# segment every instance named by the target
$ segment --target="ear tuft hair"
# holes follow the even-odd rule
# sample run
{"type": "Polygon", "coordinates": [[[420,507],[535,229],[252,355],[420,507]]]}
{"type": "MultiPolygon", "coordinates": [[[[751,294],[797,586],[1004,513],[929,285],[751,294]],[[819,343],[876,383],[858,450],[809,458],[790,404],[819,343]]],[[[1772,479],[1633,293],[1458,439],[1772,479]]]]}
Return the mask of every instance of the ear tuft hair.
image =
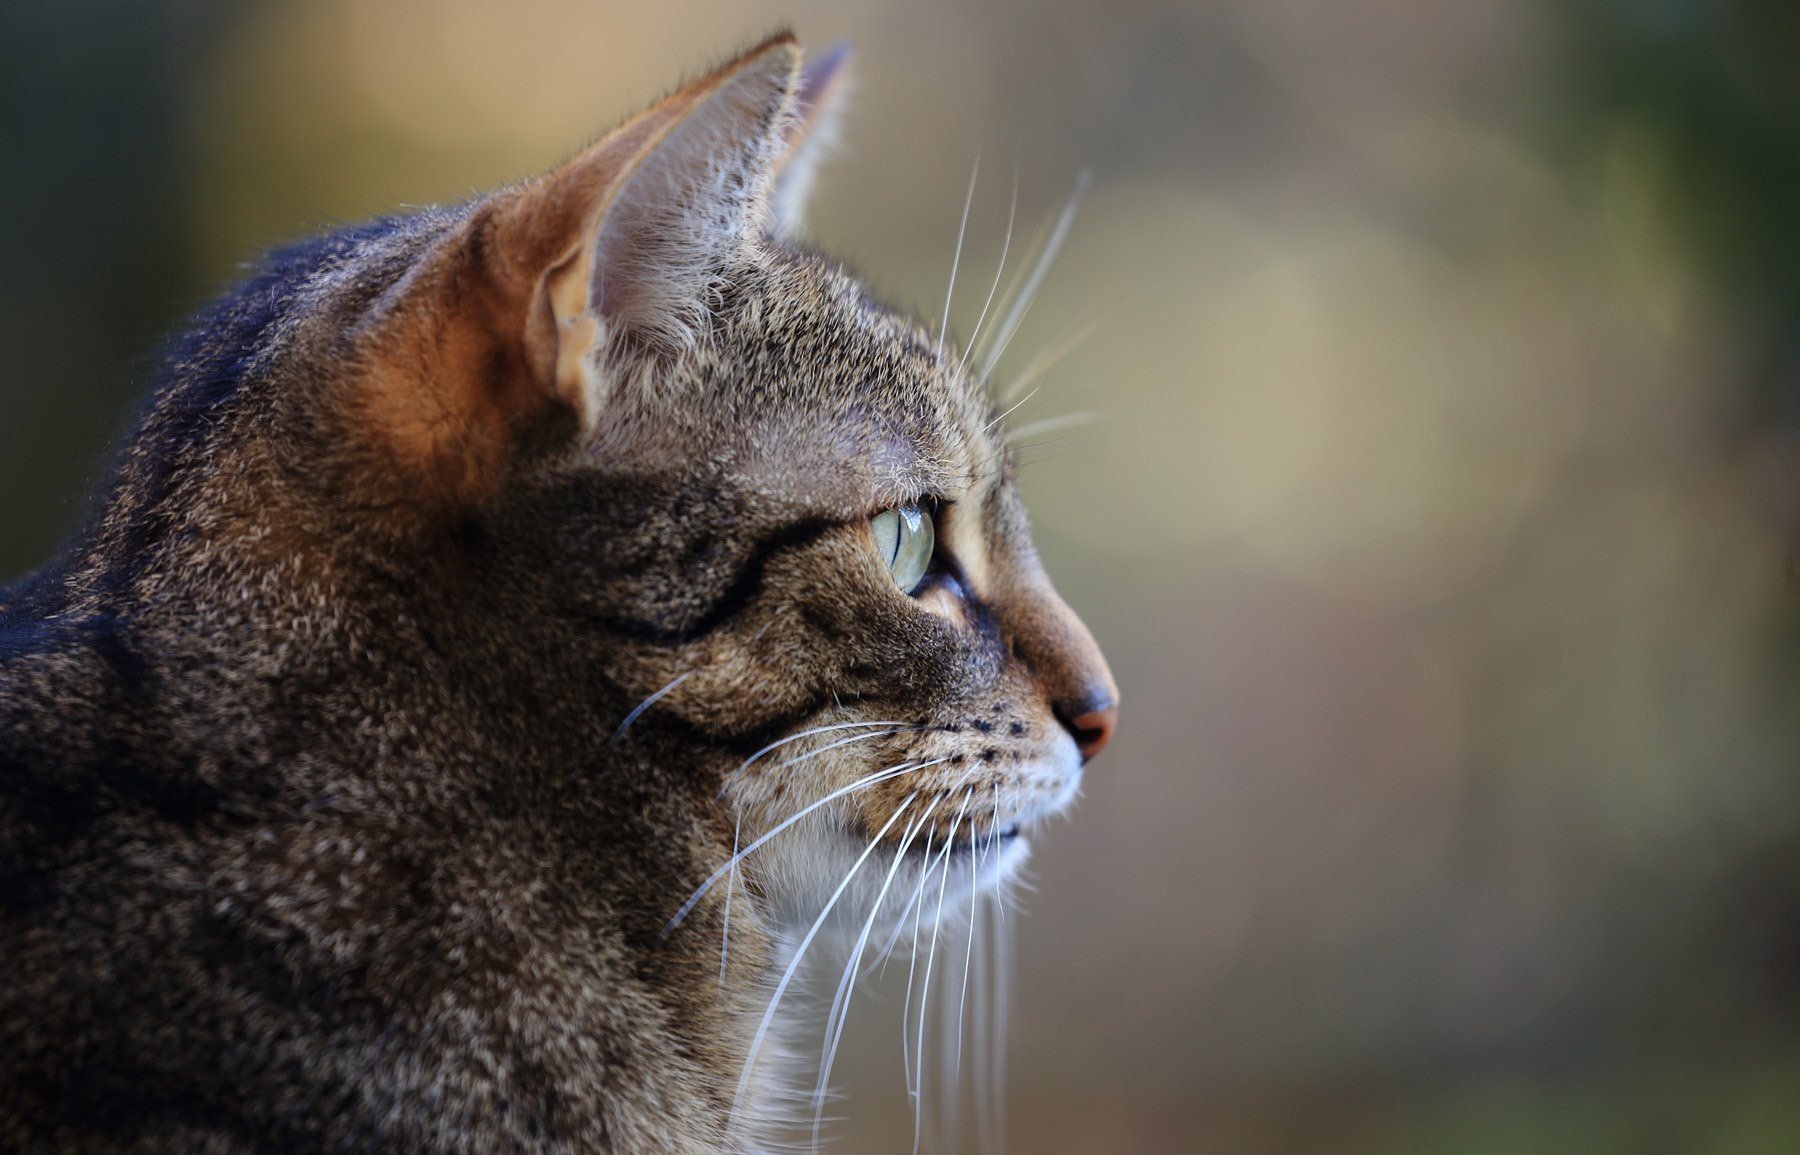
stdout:
{"type": "Polygon", "coordinates": [[[818,167],[837,146],[839,129],[851,84],[853,51],[849,42],[841,42],[826,53],[808,62],[801,78],[784,150],[774,182],[770,206],[773,228],[779,236],[795,236],[801,231],[804,211],[818,167]]]}
{"type": "Polygon", "coordinates": [[[673,353],[692,345],[705,329],[718,302],[729,265],[766,228],[770,185],[787,138],[799,76],[800,51],[791,34],[784,33],[764,43],[721,72],[689,86],[670,100],[685,100],[688,108],[632,166],[607,203],[593,238],[588,305],[605,321],[611,337],[673,353]]]}

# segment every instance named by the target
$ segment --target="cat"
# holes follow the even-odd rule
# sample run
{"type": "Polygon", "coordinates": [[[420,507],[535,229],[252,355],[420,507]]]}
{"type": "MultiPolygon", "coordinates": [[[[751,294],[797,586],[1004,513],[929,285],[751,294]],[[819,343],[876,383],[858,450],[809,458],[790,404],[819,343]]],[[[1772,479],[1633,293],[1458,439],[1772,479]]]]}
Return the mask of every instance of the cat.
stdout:
{"type": "Polygon", "coordinates": [[[58,560],[0,595],[0,1149],[25,1152],[750,1151],[777,1139],[799,1093],[780,999],[815,934],[925,927],[1017,873],[1035,824],[1065,808],[1116,724],[1117,688],[1095,641],[1052,588],[1033,550],[994,401],[952,345],[872,299],[848,272],[790,239],[845,63],[838,52],[803,70],[796,40],[783,32],[652,106],[549,173],[465,204],[351,226],[271,255],[178,342],[91,518],[58,560]]]}

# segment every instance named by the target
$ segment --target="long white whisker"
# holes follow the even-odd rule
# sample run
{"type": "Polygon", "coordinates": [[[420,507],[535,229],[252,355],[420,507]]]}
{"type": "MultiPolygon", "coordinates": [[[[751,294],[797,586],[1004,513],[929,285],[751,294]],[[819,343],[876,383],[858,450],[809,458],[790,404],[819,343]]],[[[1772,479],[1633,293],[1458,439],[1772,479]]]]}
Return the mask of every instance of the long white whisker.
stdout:
{"type": "Polygon", "coordinates": [[[729,774],[719,793],[720,798],[727,792],[732,781],[742,774],[751,765],[776,749],[818,734],[852,728],[870,728],[893,727],[895,732],[918,727],[914,724],[899,721],[883,720],[882,721],[846,722],[814,727],[772,742],[754,753],[729,774]]]}
{"type": "MultiPolygon", "coordinates": [[[[727,890],[724,905],[722,933],[721,937],[720,986],[724,986],[727,973],[729,933],[733,894],[738,871],[734,865],[728,877],[727,890]]],[[[737,860],[741,839],[742,817],[741,811],[735,817],[732,859],[737,860]]]]}
{"type": "MultiPolygon", "coordinates": [[[[969,916],[960,991],[954,1017],[954,1047],[951,1046],[951,1033],[946,1026],[944,1043],[948,1058],[945,1064],[945,1122],[946,1148],[953,1150],[959,1143],[962,1098],[961,1061],[970,976],[974,953],[979,905],[979,884],[986,867],[992,841],[982,844],[972,855],[969,901],[969,916]]],[[[944,1006],[947,1019],[950,1005],[946,999],[944,1006]]],[[[971,839],[975,836],[971,819],[971,839]]],[[[974,1096],[979,1099],[978,1086],[974,1096]]]]}
{"type": "MultiPolygon", "coordinates": [[[[950,998],[948,988],[951,976],[947,969],[940,979],[940,985],[945,987],[939,1005],[940,1054],[939,1079],[940,1101],[937,1112],[939,1143],[945,1152],[955,1152],[956,1137],[960,1129],[960,1086],[954,1070],[956,1059],[952,1049],[956,1034],[953,1018],[956,1002],[950,998]]],[[[954,954],[954,941],[947,937],[945,944],[945,952],[947,959],[954,954]]]]}
{"type": "MultiPolygon", "coordinates": [[[[922,905],[917,903],[937,865],[930,857],[936,830],[928,830],[925,854],[926,868],[922,871],[914,899],[908,906],[913,908],[912,941],[909,957],[906,997],[903,1009],[901,1029],[903,1069],[907,1082],[909,1096],[916,1096],[918,1092],[913,1083],[913,1068],[910,1058],[910,1040],[909,1035],[913,989],[916,968],[918,932],[922,918],[922,905]]],[[[947,856],[950,848],[947,841],[939,857],[947,856]]]]}
{"type": "Polygon", "coordinates": [[[671,919],[662,932],[665,936],[676,928],[694,908],[706,892],[738,864],[773,838],[819,808],[845,795],[906,773],[910,773],[945,762],[947,757],[921,763],[902,763],[874,773],[831,792],[810,804],[777,825],[737,853],[703,882],[671,919]]]}
{"type": "Polygon", "coordinates": [[[1040,254],[1017,298],[998,329],[994,348],[985,355],[979,370],[979,378],[986,381],[1017,330],[1065,240],[1082,197],[1091,179],[1091,171],[1083,170],[1061,212],[1048,241],[1040,254]]]}
{"type": "Polygon", "coordinates": [[[1032,399],[1038,391],[1034,389],[997,415],[984,426],[982,432],[985,433],[1003,422],[1005,418],[1032,399]]]}
{"type": "MultiPolygon", "coordinates": [[[[927,845],[922,859],[926,864],[919,881],[907,903],[902,909],[893,931],[879,953],[877,962],[872,962],[860,977],[865,980],[880,967],[883,975],[887,964],[897,946],[899,937],[906,929],[908,916],[914,913],[914,908],[923,894],[927,879],[936,864],[931,857],[932,834],[928,832],[927,845]]],[[[915,936],[912,949],[916,954],[916,935],[917,919],[913,924],[915,928],[915,936]]]]}
{"type": "Polygon", "coordinates": [[[1090,410],[1041,419],[1007,432],[1008,445],[1020,449],[1031,447],[1020,443],[1031,437],[1092,425],[1098,420],[1098,413],[1090,410]]]}
{"type": "MultiPolygon", "coordinates": [[[[902,731],[895,729],[887,729],[857,734],[835,740],[819,748],[783,761],[774,765],[768,772],[773,773],[821,756],[833,750],[860,742],[891,736],[902,731]]],[[[744,767],[740,767],[727,781],[721,792],[721,797],[730,790],[735,776],[742,773],[744,767]]]]}
{"type": "Polygon", "coordinates": [[[994,939],[995,957],[994,1044],[993,1063],[995,1151],[1004,1152],[1007,1146],[1006,1067],[1008,1040],[1008,1017],[1013,967],[1012,926],[1005,920],[1005,901],[996,901],[995,906],[997,919],[994,939]]]}
{"type": "Polygon", "coordinates": [[[758,1052],[787,989],[805,956],[806,952],[836,905],[876,846],[918,796],[916,789],[905,798],[866,846],[831,895],[803,938],[778,983],[748,1050],[730,1114],[733,1120],[744,1097],[758,1052]]]}
{"type": "MultiPolygon", "coordinates": [[[[1022,329],[1023,323],[1038,298],[1034,296],[1024,301],[1018,322],[1012,330],[1005,333],[997,340],[985,367],[986,373],[991,373],[993,368],[1006,353],[1014,336],[1022,329]]],[[[985,385],[989,385],[990,376],[984,375],[977,379],[985,385]]]]}
{"type": "Polygon", "coordinates": [[[965,952],[965,965],[963,969],[962,987],[957,1010],[956,1059],[953,1069],[953,1080],[960,1084],[960,1065],[964,1021],[975,936],[975,919],[978,906],[978,887],[982,872],[986,864],[986,855],[988,847],[984,844],[971,871],[970,896],[970,913],[968,939],[965,952]]]}
{"type": "Polygon", "coordinates": [[[853,994],[853,983],[872,929],[903,859],[914,840],[942,800],[940,795],[918,816],[910,821],[852,951],[838,986],[826,1024],[826,1043],[822,1054],[814,1099],[813,1148],[817,1149],[819,1145],[823,1104],[828,1090],[830,1075],[848,1016],[853,994]]]}
{"type": "Polygon", "coordinates": [[[1050,371],[1100,327],[1102,321],[1096,320],[1084,325],[1062,342],[1036,355],[1019,374],[1000,391],[999,400],[1003,404],[1050,371]]]}
{"type": "Polygon", "coordinates": [[[965,796],[964,802],[946,835],[945,859],[943,864],[930,948],[927,954],[921,990],[919,1022],[914,1058],[917,1065],[915,1081],[920,1093],[915,1100],[915,1122],[914,1155],[918,1155],[921,1138],[923,1087],[924,1037],[933,966],[940,935],[943,905],[950,871],[948,852],[953,847],[956,834],[966,813],[973,790],[965,796]]]}
{"type": "Polygon", "coordinates": [[[936,355],[941,357],[942,349],[950,317],[950,308],[969,215],[979,171],[980,160],[977,156],[973,166],[958,234],[952,265],[943,313],[936,344],[936,355]]]}
{"type": "MultiPolygon", "coordinates": [[[[1007,225],[1003,241],[1003,245],[991,287],[965,349],[970,350],[975,348],[980,338],[985,321],[1003,277],[1014,228],[1018,198],[1018,174],[1015,166],[1007,225]]],[[[968,353],[964,352],[965,365],[968,353]]]]}
{"type": "MultiPolygon", "coordinates": [[[[992,995],[989,971],[991,953],[986,933],[990,923],[984,906],[979,924],[980,933],[972,935],[977,958],[974,968],[975,996],[975,1040],[972,1048],[973,1064],[972,1091],[975,1105],[976,1127],[983,1155],[992,1155],[991,1067],[991,1036],[989,1010],[992,995]]],[[[984,853],[982,867],[985,871],[988,856],[984,853]]]]}
{"type": "MultiPolygon", "coordinates": [[[[1034,234],[1023,258],[1025,263],[1011,279],[1000,295],[998,303],[1002,310],[1007,310],[1018,297],[1020,288],[1034,265],[1054,224],[1054,216],[1045,218],[1034,234]]],[[[974,360],[980,351],[972,341],[967,356],[967,360],[974,360]]],[[[984,337],[982,348],[991,343],[993,338],[991,329],[984,337]]]]}
{"type": "Polygon", "coordinates": [[[677,688],[695,672],[689,669],[678,675],[668,683],[645,699],[626,715],[609,740],[609,742],[616,742],[624,735],[631,725],[656,703],[677,688]]]}

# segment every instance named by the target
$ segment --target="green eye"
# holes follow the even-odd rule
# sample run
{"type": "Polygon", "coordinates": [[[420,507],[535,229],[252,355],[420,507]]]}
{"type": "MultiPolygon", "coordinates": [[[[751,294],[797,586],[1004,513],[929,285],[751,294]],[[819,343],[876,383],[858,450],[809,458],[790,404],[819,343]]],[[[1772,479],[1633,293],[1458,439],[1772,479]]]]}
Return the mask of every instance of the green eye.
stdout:
{"type": "Polygon", "coordinates": [[[929,512],[911,504],[883,511],[870,520],[878,552],[898,587],[909,595],[917,589],[927,570],[934,552],[935,534],[934,523],[929,512]]]}

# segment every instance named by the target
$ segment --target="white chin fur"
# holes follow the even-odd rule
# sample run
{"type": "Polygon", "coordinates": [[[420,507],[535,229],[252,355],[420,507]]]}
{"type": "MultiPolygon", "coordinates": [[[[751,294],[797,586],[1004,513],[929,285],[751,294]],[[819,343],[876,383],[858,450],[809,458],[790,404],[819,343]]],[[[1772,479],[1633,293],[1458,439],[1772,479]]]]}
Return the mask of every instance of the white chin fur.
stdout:
{"type": "Polygon", "coordinates": [[[838,828],[803,821],[791,832],[797,835],[782,852],[761,862],[763,888],[769,899],[767,913],[782,930],[804,931],[833,903],[820,930],[860,934],[879,902],[872,933],[879,936],[903,917],[910,923],[917,908],[922,906],[926,928],[939,918],[963,917],[974,892],[992,892],[1014,877],[1029,856],[1028,838],[1022,834],[985,848],[962,848],[945,855],[934,845],[927,856],[922,837],[897,860],[892,841],[885,841],[865,856],[867,842],[855,842],[838,828]]]}
{"type": "Polygon", "coordinates": [[[941,843],[928,845],[923,834],[915,838],[904,854],[896,856],[895,847],[904,840],[910,815],[902,813],[872,850],[867,840],[847,834],[847,808],[822,807],[770,842],[757,856],[755,866],[767,904],[765,912],[782,930],[803,931],[823,916],[820,930],[859,934],[874,911],[873,934],[890,928],[903,917],[910,921],[922,903],[925,925],[954,914],[964,916],[973,894],[1003,888],[1029,857],[1028,835],[1041,821],[1068,808],[1079,792],[1083,763],[1073,741],[1065,735],[1063,743],[1047,758],[1023,768],[1021,776],[1031,784],[1031,803],[1012,812],[1006,825],[1019,831],[1015,836],[983,846],[958,846],[945,856],[941,843]]]}

